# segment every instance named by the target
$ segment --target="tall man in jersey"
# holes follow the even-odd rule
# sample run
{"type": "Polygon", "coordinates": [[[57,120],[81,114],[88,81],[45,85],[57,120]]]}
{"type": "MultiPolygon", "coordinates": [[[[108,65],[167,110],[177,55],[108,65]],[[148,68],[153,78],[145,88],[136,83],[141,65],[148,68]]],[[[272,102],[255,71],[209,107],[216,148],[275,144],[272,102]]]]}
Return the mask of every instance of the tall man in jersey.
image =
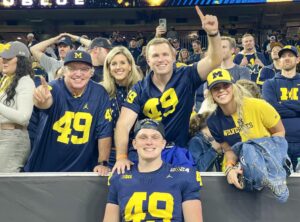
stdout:
{"type": "Polygon", "coordinates": [[[48,85],[43,78],[42,85],[35,90],[34,97],[34,104],[41,110],[41,118],[37,130],[38,134],[27,163],[24,169],[28,172],[38,172],[92,171],[92,169],[102,175],[108,173],[107,163],[110,151],[112,130],[110,104],[108,95],[103,87],[96,83],[90,80],[93,73],[91,57],[88,53],[81,51],[70,51],[66,56],[64,62],[64,78],[55,80],[48,85]]]}
{"type": "Polygon", "coordinates": [[[131,161],[129,161],[127,156],[128,146],[128,135],[137,118],[139,119],[150,118],[162,122],[166,128],[166,139],[168,143],[173,142],[177,146],[182,147],[186,147],[188,139],[189,118],[193,108],[195,91],[206,78],[208,73],[221,64],[222,58],[221,41],[218,26],[218,21],[216,16],[210,15],[204,15],[196,5],[197,12],[201,20],[203,28],[207,33],[209,45],[206,57],[199,62],[192,65],[178,68],[174,65],[175,61],[175,56],[174,49],[170,44],[168,40],[161,38],[154,38],[148,44],[146,50],[146,58],[148,64],[152,70],[146,78],[133,86],[132,90],[128,93],[128,97],[122,108],[115,132],[115,141],[117,152],[117,161],[114,167],[119,173],[124,172],[125,167],[130,168],[131,161]]]}

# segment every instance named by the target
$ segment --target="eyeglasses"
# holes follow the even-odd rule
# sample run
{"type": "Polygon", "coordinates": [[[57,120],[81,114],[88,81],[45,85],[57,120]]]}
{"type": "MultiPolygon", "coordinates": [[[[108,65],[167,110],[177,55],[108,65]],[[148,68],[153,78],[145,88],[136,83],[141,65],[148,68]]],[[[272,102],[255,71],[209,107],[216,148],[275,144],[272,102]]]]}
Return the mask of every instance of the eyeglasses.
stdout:
{"type": "Polygon", "coordinates": [[[79,68],[75,67],[67,66],[67,69],[71,72],[81,71],[79,72],[84,74],[88,73],[91,69],[90,67],[77,67],[79,68]]]}
{"type": "Polygon", "coordinates": [[[215,86],[213,86],[211,90],[214,92],[220,91],[222,89],[226,90],[233,84],[229,83],[220,83],[215,86]]]}

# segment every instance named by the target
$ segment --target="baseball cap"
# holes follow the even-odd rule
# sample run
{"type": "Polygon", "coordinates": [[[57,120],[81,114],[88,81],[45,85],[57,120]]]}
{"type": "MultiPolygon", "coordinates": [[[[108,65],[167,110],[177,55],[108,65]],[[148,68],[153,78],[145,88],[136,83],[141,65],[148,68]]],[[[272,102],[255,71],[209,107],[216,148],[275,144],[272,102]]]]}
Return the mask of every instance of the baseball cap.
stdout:
{"type": "Polygon", "coordinates": [[[90,50],[96,47],[100,47],[108,49],[111,49],[112,47],[112,46],[109,40],[105,38],[99,37],[95,38],[94,38],[88,48],[88,50],[90,50]]]}
{"type": "Polygon", "coordinates": [[[164,125],[162,123],[152,119],[147,118],[136,122],[134,129],[134,136],[136,136],[138,132],[142,129],[153,129],[159,132],[165,139],[165,134],[164,125]]]}
{"type": "Polygon", "coordinates": [[[4,45],[3,46],[3,51],[1,51],[0,57],[4,58],[5,59],[9,59],[13,58],[17,56],[22,56],[28,58],[30,57],[30,53],[28,48],[24,43],[17,41],[12,41],[14,42],[10,42],[4,45]]]}
{"type": "Polygon", "coordinates": [[[285,46],[278,52],[278,56],[280,57],[282,56],[284,52],[289,51],[293,53],[297,58],[298,56],[298,51],[296,47],[295,46],[287,45],[285,46]]]}
{"type": "Polygon", "coordinates": [[[68,52],[64,60],[64,65],[66,65],[72,62],[82,62],[87,64],[92,67],[92,62],[90,54],[86,52],[79,50],[72,50],[68,52]]]}
{"type": "Polygon", "coordinates": [[[219,68],[215,69],[211,72],[208,74],[207,79],[207,85],[209,90],[214,86],[219,83],[233,83],[233,79],[229,72],[227,70],[219,68]]]}
{"type": "Polygon", "coordinates": [[[279,42],[273,42],[271,44],[270,42],[270,47],[271,51],[273,48],[277,46],[283,48],[283,45],[279,42]]]}
{"type": "Polygon", "coordinates": [[[60,39],[57,44],[59,45],[62,44],[69,46],[72,46],[72,41],[70,37],[66,36],[65,36],[61,38],[60,39]]]}

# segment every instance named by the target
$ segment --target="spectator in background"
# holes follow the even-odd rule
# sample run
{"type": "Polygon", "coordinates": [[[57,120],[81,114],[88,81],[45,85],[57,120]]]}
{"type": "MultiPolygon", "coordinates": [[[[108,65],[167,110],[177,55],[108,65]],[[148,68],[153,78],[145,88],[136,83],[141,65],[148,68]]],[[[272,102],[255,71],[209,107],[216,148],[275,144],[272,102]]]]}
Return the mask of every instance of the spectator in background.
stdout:
{"type": "Polygon", "coordinates": [[[256,51],[255,44],[255,40],[252,34],[244,34],[242,38],[242,45],[244,49],[238,54],[235,56],[234,61],[235,64],[247,67],[250,71],[252,81],[256,82],[259,70],[266,65],[267,65],[267,62],[263,53],[259,52],[256,51]]]}
{"type": "Polygon", "coordinates": [[[137,61],[138,56],[140,55],[141,51],[137,46],[137,43],[136,38],[131,38],[130,42],[129,43],[129,50],[131,53],[135,61],[137,61]]]}
{"type": "Polygon", "coordinates": [[[189,51],[185,48],[184,48],[180,50],[179,55],[177,61],[184,64],[188,65],[189,63],[189,51]]]}
{"type": "Polygon", "coordinates": [[[234,52],[236,47],[236,44],[235,39],[226,36],[222,36],[221,39],[222,48],[223,52],[223,60],[221,64],[221,68],[224,69],[226,69],[230,73],[233,78],[234,81],[236,81],[240,79],[250,79],[251,78],[249,69],[246,68],[239,65],[236,65],[233,61],[234,52]]]}
{"type": "Polygon", "coordinates": [[[38,43],[38,42],[35,38],[34,34],[32,33],[28,33],[27,36],[27,44],[28,48],[29,48],[38,43]]]}
{"type": "Polygon", "coordinates": [[[33,108],[33,103],[32,99],[35,86],[33,80],[33,72],[31,66],[30,53],[26,45],[20,42],[16,41],[7,43],[5,48],[0,55],[3,61],[3,66],[2,75],[0,82],[0,163],[0,172],[19,172],[23,167],[30,151],[30,142],[28,134],[27,127],[33,108]]]}
{"type": "MultiPolygon", "coordinates": [[[[168,40],[163,38],[154,38],[147,44],[146,55],[147,61],[152,71],[141,81],[134,85],[128,95],[127,99],[122,108],[120,116],[118,120],[115,132],[115,141],[117,149],[117,161],[114,167],[119,173],[124,172],[125,167],[130,168],[131,161],[129,161],[127,153],[129,153],[131,160],[137,161],[137,154],[133,149],[127,150],[130,146],[128,138],[131,129],[137,119],[149,118],[162,121],[166,128],[166,138],[168,142],[175,145],[165,151],[170,153],[172,157],[179,153],[178,158],[187,165],[191,163],[186,149],[179,149],[187,146],[189,121],[194,103],[194,97],[195,91],[206,78],[207,74],[214,68],[220,65],[222,57],[220,45],[221,43],[218,26],[218,19],[214,16],[208,15],[204,16],[198,7],[195,8],[201,20],[203,29],[207,32],[209,44],[207,56],[201,61],[190,66],[182,66],[178,68],[174,66],[176,60],[174,50],[172,46],[168,40]]],[[[174,160],[170,157],[169,164],[174,160]]],[[[174,164],[178,164],[175,159],[174,164]]]]}
{"type": "Polygon", "coordinates": [[[92,79],[93,80],[96,82],[101,82],[103,79],[103,67],[105,59],[107,55],[112,48],[111,42],[107,39],[102,37],[98,37],[94,39],[93,39],[89,45],[88,48],[88,52],[90,53],[92,60],[93,66],[95,71],[93,76],[92,79]]]}
{"type": "Polygon", "coordinates": [[[63,65],[64,59],[66,55],[73,47],[71,39],[64,33],[61,34],[57,36],[38,43],[31,47],[30,50],[35,59],[45,70],[48,74],[49,81],[51,81],[55,79],[57,70],[61,68],[63,65]],[[56,43],[58,44],[58,50],[60,59],[59,61],[51,57],[46,55],[45,52],[48,47],[56,43]]]}
{"type": "Polygon", "coordinates": [[[144,46],[143,45],[142,50],[141,54],[138,56],[137,60],[137,63],[136,63],[140,68],[142,71],[145,77],[148,72],[149,67],[148,66],[146,59],[146,46],[144,46]]]}
{"type": "Polygon", "coordinates": [[[108,200],[106,206],[103,222],[134,221],[170,221],[203,222],[201,202],[199,199],[199,192],[202,184],[200,173],[196,171],[192,168],[172,166],[162,161],[161,154],[166,145],[164,126],[160,123],[151,119],[145,119],[136,123],[134,130],[135,138],[133,141],[133,148],[137,150],[139,161],[137,165],[134,165],[130,171],[126,171],[126,175],[130,176],[130,179],[124,180],[124,175],[115,174],[110,177],[108,182],[109,186],[108,200]],[[131,210],[134,208],[139,210],[131,210]]]}
{"type": "Polygon", "coordinates": [[[265,66],[259,71],[258,77],[256,82],[261,88],[265,81],[274,77],[277,72],[278,74],[281,70],[281,62],[279,58],[278,52],[283,48],[283,45],[281,43],[277,42],[273,42],[270,47],[271,50],[271,54],[272,64],[265,66]]]}
{"type": "Polygon", "coordinates": [[[178,33],[173,26],[171,26],[169,31],[167,31],[166,38],[169,39],[169,38],[172,39],[178,39],[179,37],[178,33]]]}
{"type": "MultiPolygon", "coordinates": [[[[121,46],[117,46],[112,49],[108,54],[105,60],[104,67],[104,76],[102,84],[108,93],[111,101],[112,119],[113,129],[114,129],[123,105],[127,97],[128,92],[132,86],[140,80],[141,80],[141,76],[138,71],[135,64],[134,59],[132,55],[127,48],[121,46]]],[[[109,165],[112,167],[115,163],[115,150],[114,139],[112,144],[112,149],[110,157],[109,165]]]]}
{"type": "Polygon", "coordinates": [[[93,74],[92,62],[89,53],[79,51],[70,51],[66,56],[64,62],[64,77],[53,81],[48,85],[43,78],[42,83],[35,91],[34,96],[34,104],[41,110],[40,115],[40,120],[37,129],[39,133],[35,141],[29,157],[24,169],[27,172],[60,172],[73,171],[77,172],[84,171],[95,171],[102,175],[107,174],[109,170],[108,165],[108,161],[111,145],[111,134],[112,136],[111,119],[112,121],[110,106],[109,97],[104,88],[90,79],[93,74]]]}
{"type": "Polygon", "coordinates": [[[178,60],[179,53],[181,49],[180,45],[180,41],[177,39],[173,39],[172,38],[171,43],[174,48],[176,52],[176,60],[178,60]]]}
{"type": "Polygon", "coordinates": [[[300,156],[300,95],[299,91],[300,79],[300,74],[296,72],[296,66],[300,61],[298,52],[296,47],[288,45],[281,49],[278,54],[279,58],[281,62],[281,72],[276,73],[274,78],[268,80],[264,83],[262,88],[263,98],[271,104],[277,110],[281,117],[286,131],[286,138],[288,142],[288,153],[292,161],[294,171],[297,164],[297,160],[300,156]]]}
{"type": "Polygon", "coordinates": [[[192,42],[192,46],[193,52],[190,56],[189,59],[189,64],[191,64],[195,62],[199,62],[203,57],[203,54],[200,40],[195,40],[192,42]]]}

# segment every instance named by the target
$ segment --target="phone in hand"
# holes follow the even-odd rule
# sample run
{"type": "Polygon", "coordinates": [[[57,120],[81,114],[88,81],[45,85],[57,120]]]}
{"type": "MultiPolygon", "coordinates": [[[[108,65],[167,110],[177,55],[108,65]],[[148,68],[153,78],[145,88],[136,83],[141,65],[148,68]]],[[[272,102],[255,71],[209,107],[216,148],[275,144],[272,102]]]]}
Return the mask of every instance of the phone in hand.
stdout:
{"type": "Polygon", "coordinates": [[[167,22],[166,18],[160,18],[159,21],[159,26],[163,27],[166,31],[167,29],[167,22]]]}

